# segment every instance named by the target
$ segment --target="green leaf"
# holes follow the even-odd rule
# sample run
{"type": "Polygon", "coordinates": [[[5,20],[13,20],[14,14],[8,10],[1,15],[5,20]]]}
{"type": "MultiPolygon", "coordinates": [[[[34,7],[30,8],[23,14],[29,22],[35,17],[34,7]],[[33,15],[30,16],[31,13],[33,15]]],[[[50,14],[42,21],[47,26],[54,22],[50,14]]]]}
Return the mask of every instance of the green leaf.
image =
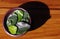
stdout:
{"type": "Polygon", "coordinates": [[[15,25],[17,21],[17,15],[15,14],[10,14],[7,20],[7,26],[11,25],[15,25]],[[10,17],[10,15],[11,15],[11,16],[10,17]]]}
{"type": "Polygon", "coordinates": [[[21,21],[24,21],[29,22],[30,18],[29,13],[25,12],[24,12],[23,20],[21,21]]]}
{"type": "Polygon", "coordinates": [[[8,28],[11,34],[16,34],[17,28],[17,27],[13,25],[9,25],[11,26],[8,26],[8,28]]]}
{"type": "Polygon", "coordinates": [[[28,28],[26,27],[22,27],[24,28],[20,28],[17,32],[16,34],[22,34],[28,30],[28,28]]]}
{"type": "Polygon", "coordinates": [[[16,10],[15,13],[18,17],[18,21],[19,23],[22,19],[23,15],[23,11],[21,10],[16,10]]]}

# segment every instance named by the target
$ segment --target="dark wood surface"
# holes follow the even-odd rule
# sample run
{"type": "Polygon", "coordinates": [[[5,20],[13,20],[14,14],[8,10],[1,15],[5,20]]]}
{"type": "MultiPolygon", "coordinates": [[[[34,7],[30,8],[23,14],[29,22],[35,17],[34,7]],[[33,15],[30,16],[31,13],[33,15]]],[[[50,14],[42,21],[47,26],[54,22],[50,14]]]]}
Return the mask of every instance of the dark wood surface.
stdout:
{"type": "Polygon", "coordinates": [[[0,39],[60,39],[60,0],[36,0],[42,2],[48,5],[50,9],[50,13],[51,17],[44,25],[41,25],[43,26],[38,28],[38,29],[31,31],[28,32],[24,35],[20,37],[12,37],[6,34],[3,28],[3,20],[6,13],[6,12],[12,8],[16,7],[26,2],[31,1],[37,1],[35,0],[23,0],[25,1],[21,0],[0,0],[0,39]]]}

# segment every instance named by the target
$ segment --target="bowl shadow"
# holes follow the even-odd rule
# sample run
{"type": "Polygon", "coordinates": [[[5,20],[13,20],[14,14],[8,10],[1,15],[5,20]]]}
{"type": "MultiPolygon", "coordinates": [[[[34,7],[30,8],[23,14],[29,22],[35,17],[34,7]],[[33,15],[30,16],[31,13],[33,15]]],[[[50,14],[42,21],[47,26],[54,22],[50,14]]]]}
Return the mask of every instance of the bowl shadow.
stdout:
{"type": "Polygon", "coordinates": [[[36,1],[31,1],[26,3],[25,3],[19,6],[19,7],[24,9],[27,10],[30,15],[31,19],[31,29],[30,27],[29,31],[34,30],[42,26],[51,16],[50,15],[50,11],[47,5],[44,3],[36,1]]]}

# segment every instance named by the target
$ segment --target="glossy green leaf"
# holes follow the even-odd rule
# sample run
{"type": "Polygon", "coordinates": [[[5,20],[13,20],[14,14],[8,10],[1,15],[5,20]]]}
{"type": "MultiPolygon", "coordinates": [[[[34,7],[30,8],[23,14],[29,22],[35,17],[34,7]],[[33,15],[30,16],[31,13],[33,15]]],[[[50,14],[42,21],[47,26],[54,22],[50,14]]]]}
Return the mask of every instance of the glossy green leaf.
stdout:
{"type": "Polygon", "coordinates": [[[18,17],[18,21],[19,23],[22,19],[23,15],[23,11],[21,10],[16,10],[15,13],[18,17]]]}
{"type": "Polygon", "coordinates": [[[16,34],[17,28],[16,26],[11,25],[9,26],[8,27],[8,28],[11,34],[16,34]]]}

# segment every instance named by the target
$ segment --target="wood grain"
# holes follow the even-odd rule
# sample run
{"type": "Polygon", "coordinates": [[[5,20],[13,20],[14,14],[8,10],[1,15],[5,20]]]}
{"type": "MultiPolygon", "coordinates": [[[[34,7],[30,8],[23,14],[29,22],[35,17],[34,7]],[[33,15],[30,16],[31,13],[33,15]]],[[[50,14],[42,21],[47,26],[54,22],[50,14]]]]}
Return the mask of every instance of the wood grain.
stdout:
{"type": "Polygon", "coordinates": [[[60,0],[23,0],[25,1],[21,0],[0,0],[0,7],[3,8],[7,8],[5,7],[11,8],[16,7],[24,3],[31,1],[39,1],[48,5],[49,8],[59,8],[60,10],[60,0]]]}
{"type": "MultiPolygon", "coordinates": [[[[6,32],[4,31],[4,29],[3,29],[3,20],[5,15],[8,10],[10,10],[10,8],[13,8],[19,6],[21,4],[28,1],[33,1],[33,0],[25,0],[24,2],[18,2],[19,0],[16,0],[16,1],[12,0],[12,3],[11,0],[10,1],[9,0],[5,0],[3,1],[3,0],[0,0],[0,39],[60,39],[60,9],[59,8],[60,8],[60,0],[37,0],[46,3],[49,6],[49,8],[51,8],[55,10],[52,10],[50,9],[50,15],[51,15],[51,18],[45,24],[38,28],[39,29],[33,30],[33,31],[30,31],[26,33],[26,34],[20,37],[19,35],[18,37],[12,37],[6,34],[6,32]],[[54,9],[55,7],[56,9],[54,9]],[[17,3],[16,2],[17,1],[17,3]],[[8,7],[10,7],[8,8],[8,7]],[[58,9],[56,10],[56,9],[58,9]]],[[[21,0],[22,1],[22,0],[21,0]]]]}

